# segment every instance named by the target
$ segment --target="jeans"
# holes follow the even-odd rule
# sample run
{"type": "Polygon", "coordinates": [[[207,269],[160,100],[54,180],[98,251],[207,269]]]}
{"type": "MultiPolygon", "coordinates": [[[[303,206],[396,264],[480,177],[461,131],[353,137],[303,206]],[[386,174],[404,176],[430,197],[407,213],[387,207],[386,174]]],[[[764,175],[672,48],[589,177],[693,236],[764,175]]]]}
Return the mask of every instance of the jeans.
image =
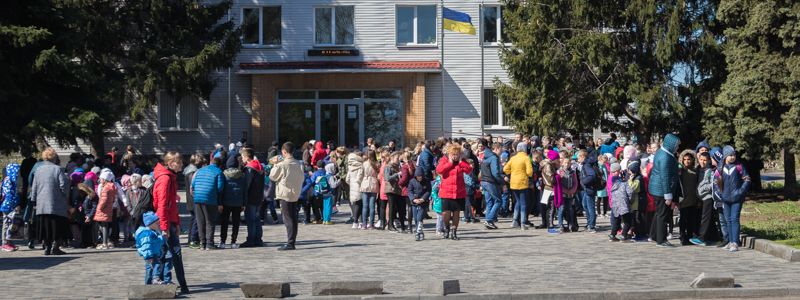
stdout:
{"type": "Polygon", "coordinates": [[[174,266],[175,273],[181,289],[188,289],[188,288],[185,278],[184,269],[179,238],[178,224],[169,224],[169,231],[170,233],[162,249],[161,265],[160,265],[162,277],[164,283],[172,283],[172,278],[171,271],[174,266]]]}
{"type": "Polygon", "coordinates": [[[584,207],[584,211],[587,221],[587,229],[596,229],[596,218],[597,218],[594,204],[594,200],[595,196],[593,191],[589,191],[591,192],[586,192],[582,193],[583,198],[582,199],[582,206],[584,207]]]}
{"type": "Polygon", "coordinates": [[[218,212],[216,205],[200,204],[195,204],[195,211],[197,215],[198,228],[201,241],[201,245],[210,246],[214,245],[214,236],[215,224],[218,212]]]}
{"type": "Polygon", "coordinates": [[[375,203],[377,195],[376,193],[369,193],[365,192],[361,194],[362,196],[362,213],[361,217],[362,219],[362,223],[366,225],[366,224],[373,225],[374,223],[375,215],[376,203],[375,203]]]}
{"type": "Polygon", "coordinates": [[[464,203],[465,208],[464,211],[464,220],[469,221],[473,220],[474,214],[472,205],[474,194],[474,193],[471,189],[467,188],[467,190],[464,203]]]}
{"type": "Polygon", "coordinates": [[[224,206],[220,221],[220,225],[221,229],[220,238],[221,243],[225,243],[227,239],[228,227],[229,224],[232,225],[231,243],[234,244],[236,243],[238,235],[241,222],[241,212],[242,208],[238,206],[224,206]]]}
{"type": "Polygon", "coordinates": [[[741,201],[736,203],[723,203],[723,210],[727,223],[728,237],[728,241],[737,245],[739,244],[740,228],[740,215],[742,207],[741,201]]]}
{"type": "Polygon", "coordinates": [[[420,205],[413,205],[412,208],[416,233],[422,233],[423,227],[423,223],[425,212],[424,206],[420,205]]]}
{"type": "Polygon", "coordinates": [[[515,203],[513,219],[514,223],[521,225],[527,221],[527,216],[526,211],[527,213],[526,202],[527,194],[529,190],[527,189],[523,189],[521,190],[511,190],[512,194],[513,194],[515,199],[515,203]]]}
{"type": "Polygon", "coordinates": [[[486,218],[485,216],[487,222],[497,222],[497,215],[501,205],[501,200],[500,187],[501,186],[486,182],[482,182],[481,185],[484,193],[484,197],[486,201],[486,218]]]}
{"type": "Polygon", "coordinates": [[[247,225],[247,238],[246,243],[251,245],[258,246],[263,245],[262,237],[263,235],[263,230],[261,222],[258,213],[259,208],[260,204],[247,204],[245,212],[245,222],[247,225]]]}
{"type": "Polygon", "coordinates": [[[501,195],[501,202],[500,206],[499,211],[498,213],[504,216],[507,216],[509,212],[509,206],[510,194],[508,191],[504,191],[501,195]]]}
{"type": "Polygon", "coordinates": [[[717,208],[716,209],[716,210],[718,214],[718,218],[720,225],[720,230],[722,233],[723,241],[728,242],[729,238],[728,223],[724,213],[724,205],[723,207],[717,208]]]}
{"type": "Polygon", "coordinates": [[[156,257],[156,259],[145,260],[145,273],[144,280],[145,285],[149,285],[153,283],[153,279],[161,280],[162,275],[158,271],[162,268],[159,261],[156,257]]]}
{"type": "Polygon", "coordinates": [[[557,213],[558,223],[559,227],[565,227],[563,222],[565,217],[564,215],[566,211],[566,217],[567,225],[576,225],[574,224],[569,224],[573,222],[574,214],[575,214],[573,204],[574,198],[569,196],[564,195],[562,201],[562,205],[557,209],[557,213]]]}
{"type": "Polygon", "coordinates": [[[294,246],[296,242],[296,240],[298,229],[298,212],[296,206],[297,202],[289,202],[281,199],[281,212],[283,219],[287,232],[287,245],[294,246]]]}
{"type": "Polygon", "coordinates": [[[322,220],[327,222],[331,220],[331,216],[333,211],[334,201],[334,197],[331,195],[326,195],[322,196],[323,200],[322,215],[322,220]]]}

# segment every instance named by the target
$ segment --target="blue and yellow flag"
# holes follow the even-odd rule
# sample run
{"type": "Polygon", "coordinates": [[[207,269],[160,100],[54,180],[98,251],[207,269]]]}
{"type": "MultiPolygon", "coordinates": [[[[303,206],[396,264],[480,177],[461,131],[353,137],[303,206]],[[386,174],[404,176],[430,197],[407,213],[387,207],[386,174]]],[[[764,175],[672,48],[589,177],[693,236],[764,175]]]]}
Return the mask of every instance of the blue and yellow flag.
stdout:
{"type": "Polygon", "coordinates": [[[471,22],[471,18],[468,14],[453,10],[449,9],[445,7],[443,10],[443,25],[445,29],[452,31],[464,33],[472,35],[476,35],[476,30],[471,22]]]}

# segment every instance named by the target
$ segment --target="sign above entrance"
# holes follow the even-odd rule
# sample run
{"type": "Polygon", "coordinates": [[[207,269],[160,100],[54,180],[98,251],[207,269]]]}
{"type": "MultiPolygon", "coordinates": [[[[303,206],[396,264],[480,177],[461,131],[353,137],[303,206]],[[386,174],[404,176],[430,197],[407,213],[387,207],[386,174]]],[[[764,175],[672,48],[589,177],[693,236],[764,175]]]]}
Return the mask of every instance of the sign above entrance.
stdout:
{"type": "Polygon", "coordinates": [[[308,52],[308,56],[359,56],[359,50],[355,49],[309,49],[308,52]]]}

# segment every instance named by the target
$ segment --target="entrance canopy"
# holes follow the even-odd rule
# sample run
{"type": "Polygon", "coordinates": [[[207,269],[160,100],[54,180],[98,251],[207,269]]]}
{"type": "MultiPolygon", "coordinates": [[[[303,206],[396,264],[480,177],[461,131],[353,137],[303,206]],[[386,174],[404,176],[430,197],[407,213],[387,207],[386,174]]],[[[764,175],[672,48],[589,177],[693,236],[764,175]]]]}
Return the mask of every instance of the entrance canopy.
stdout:
{"type": "Polygon", "coordinates": [[[287,74],[310,73],[369,73],[373,72],[392,73],[404,73],[408,72],[421,73],[441,73],[441,65],[439,61],[296,61],[294,62],[263,62],[241,63],[239,74],[287,74]]]}

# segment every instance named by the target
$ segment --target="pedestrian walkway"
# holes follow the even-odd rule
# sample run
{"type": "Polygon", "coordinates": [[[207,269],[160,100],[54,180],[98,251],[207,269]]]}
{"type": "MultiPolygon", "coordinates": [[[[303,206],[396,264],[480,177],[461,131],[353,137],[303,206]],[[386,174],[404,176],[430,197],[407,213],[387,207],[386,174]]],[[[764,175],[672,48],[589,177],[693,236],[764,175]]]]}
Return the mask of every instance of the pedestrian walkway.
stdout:
{"type": "MultiPolygon", "coordinates": [[[[342,206],[335,226],[301,225],[296,251],[279,252],[275,249],[286,239],[283,225],[265,225],[264,234],[269,247],[205,251],[183,248],[188,280],[192,298],[241,298],[239,282],[292,282],[292,293],[309,297],[312,281],[353,280],[381,280],[385,282],[385,292],[395,294],[417,294],[432,279],[460,279],[462,291],[468,293],[529,293],[547,291],[635,290],[688,288],[688,284],[700,273],[706,271],[730,272],[735,275],[737,284],[747,288],[796,287],[800,275],[800,264],[791,264],[766,254],[746,249],[734,254],[714,247],[678,247],[674,249],[661,249],[650,243],[619,244],[607,242],[607,220],[598,220],[605,230],[595,234],[585,232],[551,235],[544,230],[528,230],[510,229],[508,220],[501,221],[499,230],[485,230],[481,224],[461,224],[460,241],[440,240],[433,232],[434,219],[426,227],[426,241],[415,243],[413,235],[378,231],[355,230],[343,222],[349,217],[347,206],[342,206]]],[[[81,249],[67,249],[68,256],[44,257],[41,250],[30,251],[26,248],[12,253],[0,253],[0,273],[3,277],[3,298],[124,298],[130,284],[141,284],[143,275],[142,261],[133,249],[120,248],[104,251],[81,249]]],[[[243,241],[247,231],[242,227],[239,240],[243,241]]]]}

